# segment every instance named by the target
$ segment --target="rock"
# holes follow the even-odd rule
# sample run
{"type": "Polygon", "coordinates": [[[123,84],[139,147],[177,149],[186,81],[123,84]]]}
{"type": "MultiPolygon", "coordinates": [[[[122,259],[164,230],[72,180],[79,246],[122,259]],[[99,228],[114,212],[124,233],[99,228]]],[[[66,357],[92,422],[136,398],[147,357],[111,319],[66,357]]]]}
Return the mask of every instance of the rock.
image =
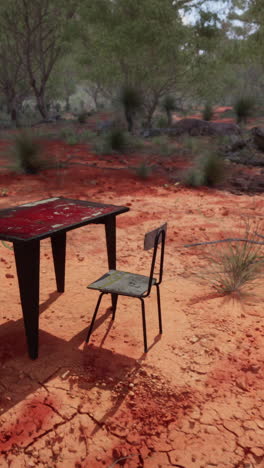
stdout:
{"type": "Polygon", "coordinates": [[[254,127],[251,129],[251,133],[253,137],[253,141],[259,150],[264,151],[264,129],[262,129],[258,127],[254,127]]]}
{"type": "Polygon", "coordinates": [[[192,136],[203,136],[217,135],[221,136],[230,135],[240,135],[241,131],[238,125],[230,123],[220,122],[211,122],[199,119],[191,118],[185,118],[175,123],[172,128],[168,133],[175,136],[181,135],[187,133],[192,136]]]}
{"type": "Polygon", "coordinates": [[[159,136],[163,133],[167,133],[165,131],[165,129],[157,128],[147,128],[149,129],[144,129],[142,135],[145,139],[146,138],[152,137],[159,136]]]}

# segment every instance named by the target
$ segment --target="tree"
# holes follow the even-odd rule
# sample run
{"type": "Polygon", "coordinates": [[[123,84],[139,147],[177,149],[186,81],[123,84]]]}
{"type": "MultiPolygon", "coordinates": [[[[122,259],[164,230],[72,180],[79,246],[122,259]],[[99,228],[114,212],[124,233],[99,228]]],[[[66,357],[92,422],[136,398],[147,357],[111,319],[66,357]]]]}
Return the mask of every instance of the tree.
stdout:
{"type": "Polygon", "coordinates": [[[3,21],[3,17],[0,13],[0,89],[5,98],[7,110],[11,117],[11,120],[17,124],[17,119],[18,109],[22,102],[29,92],[30,87],[26,84],[26,72],[23,60],[18,53],[18,44],[14,39],[13,35],[5,21],[3,21]]]}
{"type": "Polygon", "coordinates": [[[92,76],[98,83],[102,73],[105,85],[111,88],[118,88],[129,87],[139,90],[144,97],[145,118],[149,124],[160,99],[179,85],[179,80],[182,76],[182,69],[186,60],[185,41],[187,28],[183,25],[181,16],[179,12],[179,5],[182,7],[189,2],[174,2],[170,0],[115,0],[99,0],[87,4],[82,16],[83,24],[81,35],[85,46],[84,53],[88,66],[87,77],[92,76]]]}
{"type": "Polygon", "coordinates": [[[13,42],[16,43],[16,53],[17,59],[26,74],[28,83],[33,91],[35,96],[39,112],[45,119],[47,112],[45,97],[48,82],[55,66],[65,50],[66,30],[68,23],[74,16],[76,10],[73,1],[69,1],[66,7],[61,0],[10,0],[5,5],[1,7],[2,21],[6,30],[8,30],[13,42]]]}

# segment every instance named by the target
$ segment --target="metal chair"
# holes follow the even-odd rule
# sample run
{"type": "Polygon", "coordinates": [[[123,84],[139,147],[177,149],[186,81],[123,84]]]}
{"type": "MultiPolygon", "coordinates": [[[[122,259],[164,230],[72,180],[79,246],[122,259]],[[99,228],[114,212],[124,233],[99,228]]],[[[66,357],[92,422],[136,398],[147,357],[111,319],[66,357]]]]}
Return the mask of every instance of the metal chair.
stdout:
{"type": "MultiPolygon", "coordinates": [[[[160,291],[159,286],[162,282],[165,244],[165,240],[167,227],[167,223],[160,227],[146,234],[144,240],[144,250],[154,249],[149,276],[120,271],[118,270],[111,270],[90,285],[86,288],[101,291],[96,306],[88,332],[86,342],[88,343],[91,335],[96,317],[101,301],[103,294],[114,294],[137,298],[141,301],[144,347],[144,352],[148,352],[147,343],[147,335],[146,328],[145,307],[144,298],[149,296],[153,285],[156,287],[157,293],[158,316],[159,322],[159,331],[162,335],[162,321],[161,310],[160,291]],[[154,273],[158,250],[159,250],[160,261],[159,268],[158,279],[153,277],[154,273]],[[158,248],[160,243],[161,245],[159,249],[158,248]]],[[[115,317],[115,310],[113,310],[112,317],[113,321],[115,317]]]]}

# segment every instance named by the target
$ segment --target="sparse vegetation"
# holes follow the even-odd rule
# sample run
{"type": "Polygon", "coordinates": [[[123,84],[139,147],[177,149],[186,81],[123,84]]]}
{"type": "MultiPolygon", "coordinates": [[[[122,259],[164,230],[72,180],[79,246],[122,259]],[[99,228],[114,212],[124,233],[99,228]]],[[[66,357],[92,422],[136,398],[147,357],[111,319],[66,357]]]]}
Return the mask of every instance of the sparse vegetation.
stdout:
{"type": "Polygon", "coordinates": [[[244,96],[237,99],[234,105],[234,111],[236,115],[237,123],[246,123],[249,117],[253,115],[255,107],[255,101],[252,97],[248,96],[244,96]]]}
{"type": "Polygon", "coordinates": [[[198,158],[195,166],[188,171],[186,175],[185,182],[188,185],[196,187],[201,186],[214,186],[222,180],[224,176],[224,162],[220,155],[219,157],[214,147],[206,152],[202,157],[198,158]]]}
{"type": "Polygon", "coordinates": [[[85,124],[87,120],[88,116],[87,112],[81,112],[78,116],[78,122],[81,124],[85,124]]]}
{"type": "Polygon", "coordinates": [[[17,167],[25,173],[28,174],[35,174],[43,168],[44,162],[41,156],[41,145],[33,135],[33,134],[27,131],[21,131],[16,137],[15,135],[13,152],[17,167]]]}
{"type": "Polygon", "coordinates": [[[162,109],[166,112],[167,116],[167,126],[170,127],[171,127],[172,123],[172,113],[176,108],[176,104],[175,99],[174,97],[170,95],[166,95],[163,99],[161,105],[162,109]]]}
{"type": "Polygon", "coordinates": [[[219,293],[228,294],[235,292],[239,292],[262,278],[264,273],[264,246],[259,244],[260,238],[256,233],[256,229],[247,222],[241,241],[236,241],[215,245],[210,247],[205,257],[208,266],[205,274],[199,275],[210,282],[219,293]]]}
{"type": "Polygon", "coordinates": [[[212,105],[210,103],[206,103],[204,107],[202,112],[202,116],[203,120],[207,121],[211,121],[213,117],[214,112],[213,109],[212,105]]]}
{"type": "Polygon", "coordinates": [[[150,175],[152,171],[151,167],[144,161],[135,169],[136,174],[139,178],[144,180],[148,178],[150,175]]]}

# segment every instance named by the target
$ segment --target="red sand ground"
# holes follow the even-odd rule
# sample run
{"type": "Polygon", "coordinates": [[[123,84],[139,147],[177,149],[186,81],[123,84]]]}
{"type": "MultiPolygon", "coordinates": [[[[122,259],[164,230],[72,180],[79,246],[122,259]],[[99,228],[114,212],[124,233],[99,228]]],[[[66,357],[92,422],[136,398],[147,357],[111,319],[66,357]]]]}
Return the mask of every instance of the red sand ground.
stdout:
{"type": "Polygon", "coordinates": [[[167,180],[163,170],[143,182],[130,172],[111,168],[124,167],[123,157],[99,158],[89,154],[87,147],[80,145],[70,147],[59,142],[49,142],[47,150],[60,160],[74,154],[74,162],[97,163],[97,168],[79,165],[45,171],[36,177],[3,173],[0,178],[0,186],[8,191],[0,200],[0,208],[58,195],[126,206],[131,210],[117,217],[118,255],[118,268],[148,274],[149,258],[142,248],[144,233],[167,221],[168,225],[164,278],[161,290],[164,330],[162,337],[158,336],[158,325],[155,292],[146,301],[149,352],[144,354],[139,300],[119,298],[115,323],[111,322],[108,297],[103,299],[90,346],[83,343],[98,295],[85,287],[107,270],[104,233],[101,226],[92,225],[68,232],[66,280],[66,290],[63,295],[56,292],[49,239],[41,242],[41,282],[40,353],[37,361],[31,361],[27,355],[13,252],[0,243],[1,281],[0,355],[0,468],[23,468],[106,468],[122,466],[130,468],[162,468],[175,466],[179,468],[264,468],[264,378],[263,355],[264,336],[263,285],[250,286],[247,294],[235,297],[224,297],[216,294],[212,286],[201,281],[196,273],[205,265],[202,249],[184,248],[185,243],[226,238],[231,234],[240,235],[241,215],[262,222],[264,214],[264,195],[235,195],[226,190],[184,188],[167,180]]]}

